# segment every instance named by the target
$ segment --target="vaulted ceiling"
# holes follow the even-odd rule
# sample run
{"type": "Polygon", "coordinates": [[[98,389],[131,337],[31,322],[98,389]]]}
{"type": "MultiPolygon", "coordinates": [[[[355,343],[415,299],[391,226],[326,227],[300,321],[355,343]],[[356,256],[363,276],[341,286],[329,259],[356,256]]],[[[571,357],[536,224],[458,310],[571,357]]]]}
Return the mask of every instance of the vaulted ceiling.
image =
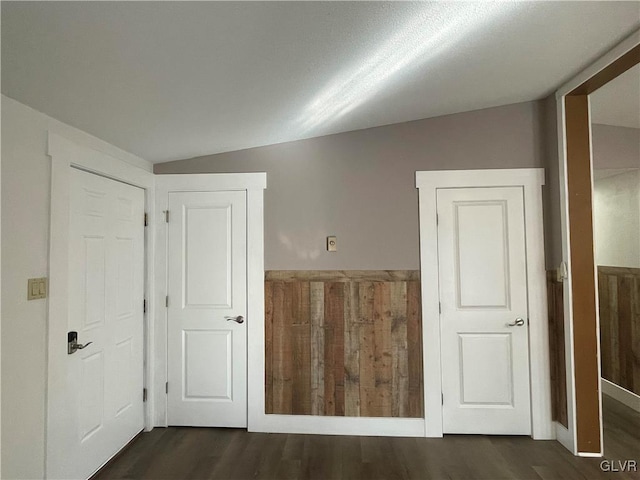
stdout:
{"type": "Polygon", "coordinates": [[[558,2],[111,2],[2,2],[2,93],[155,163],[257,146],[543,98],[640,26],[640,2],[558,2]]]}

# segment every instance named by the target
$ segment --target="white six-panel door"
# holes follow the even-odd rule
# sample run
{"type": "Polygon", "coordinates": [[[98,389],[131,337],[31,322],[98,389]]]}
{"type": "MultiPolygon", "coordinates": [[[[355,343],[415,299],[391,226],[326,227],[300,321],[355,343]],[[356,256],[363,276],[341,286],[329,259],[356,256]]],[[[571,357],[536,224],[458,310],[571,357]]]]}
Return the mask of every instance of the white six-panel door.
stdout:
{"type": "Polygon", "coordinates": [[[242,191],[225,192],[169,192],[168,260],[168,425],[242,427],[247,426],[247,384],[246,287],[246,192],[242,191]]]}
{"type": "Polygon", "coordinates": [[[467,188],[439,189],[437,194],[438,238],[441,315],[440,320],[443,399],[443,433],[522,434],[531,434],[528,333],[527,276],[523,191],[521,187],[467,188]]]}
{"type": "Polygon", "coordinates": [[[66,408],[69,412],[58,412],[68,419],[68,428],[57,441],[63,442],[67,456],[51,462],[50,478],[87,478],[115,454],[143,429],[143,341],[144,203],[144,190],[75,169],[71,169],[69,258],[69,307],[68,330],[78,332],[78,344],[92,344],[67,356],[66,408]]]}

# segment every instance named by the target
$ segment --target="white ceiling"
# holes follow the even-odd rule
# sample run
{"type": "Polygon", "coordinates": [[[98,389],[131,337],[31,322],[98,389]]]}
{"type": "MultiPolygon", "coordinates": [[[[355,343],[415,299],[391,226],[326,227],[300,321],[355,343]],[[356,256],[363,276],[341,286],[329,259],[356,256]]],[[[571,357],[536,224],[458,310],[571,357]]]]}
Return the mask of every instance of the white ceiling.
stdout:
{"type": "Polygon", "coordinates": [[[496,3],[424,2],[123,2],[2,2],[2,93],[153,162],[159,162],[233,150],[536,99],[545,96],[640,26],[640,2],[508,2],[496,3]]]}
{"type": "Polygon", "coordinates": [[[640,129],[640,65],[637,65],[594,92],[590,97],[592,123],[620,126],[640,129]]]}

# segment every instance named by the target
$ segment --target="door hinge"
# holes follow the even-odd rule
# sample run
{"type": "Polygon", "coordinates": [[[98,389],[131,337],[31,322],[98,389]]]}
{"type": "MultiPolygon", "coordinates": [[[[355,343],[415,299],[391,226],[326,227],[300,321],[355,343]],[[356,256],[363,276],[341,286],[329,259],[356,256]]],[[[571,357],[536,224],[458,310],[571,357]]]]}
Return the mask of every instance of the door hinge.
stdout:
{"type": "Polygon", "coordinates": [[[168,394],[168,382],[166,382],[165,385],[165,393],[168,394]]]}
{"type": "Polygon", "coordinates": [[[442,313],[441,302],[439,302],[439,311],[440,315],[442,313]]]}
{"type": "Polygon", "coordinates": [[[436,216],[436,225],[439,225],[439,217],[437,213],[436,216]]]}
{"type": "Polygon", "coordinates": [[[165,298],[165,307],[169,308],[168,307],[169,305],[169,299],[168,294],[165,298]]]}
{"type": "Polygon", "coordinates": [[[144,226],[147,227],[148,225],[148,214],[146,213],[144,213],[144,226]]]}
{"type": "Polygon", "coordinates": [[[143,402],[146,402],[147,400],[147,389],[145,388],[143,388],[143,402]]]}
{"type": "Polygon", "coordinates": [[[146,299],[143,299],[143,313],[146,313],[146,299]]]}
{"type": "Polygon", "coordinates": [[[165,210],[164,212],[165,216],[165,222],[168,223],[169,223],[169,210],[165,210]]]}
{"type": "Polygon", "coordinates": [[[442,392],[441,395],[441,404],[444,405],[444,397],[442,392]]]}

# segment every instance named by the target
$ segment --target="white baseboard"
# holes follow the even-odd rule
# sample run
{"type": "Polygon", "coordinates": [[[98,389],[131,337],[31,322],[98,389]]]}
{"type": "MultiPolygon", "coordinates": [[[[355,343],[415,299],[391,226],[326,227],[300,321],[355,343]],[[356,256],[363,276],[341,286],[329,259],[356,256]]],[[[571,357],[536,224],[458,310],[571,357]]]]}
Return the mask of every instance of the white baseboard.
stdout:
{"type": "Polygon", "coordinates": [[[367,417],[333,417],[298,415],[284,415],[270,414],[263,415],[249,422],[248,430],[251,432],[338,435],[371,436],[416,437],[425,437],[425,423],[423,418],[389,418],[367,417]]]}
{"type": "Polygon", "coordinates": [[[598,453],[584,452],[579,452],[576,456],[590,458],[596,458],[604,456],[602,452],[598,453]]]}
{"type": "Polygon", "coordinates": [[[607,395],[622,403],[635,411],[640,412],[640,396],[621,387],[603,378],[601,380],[601,387],[602,393],[607,395]]]}

